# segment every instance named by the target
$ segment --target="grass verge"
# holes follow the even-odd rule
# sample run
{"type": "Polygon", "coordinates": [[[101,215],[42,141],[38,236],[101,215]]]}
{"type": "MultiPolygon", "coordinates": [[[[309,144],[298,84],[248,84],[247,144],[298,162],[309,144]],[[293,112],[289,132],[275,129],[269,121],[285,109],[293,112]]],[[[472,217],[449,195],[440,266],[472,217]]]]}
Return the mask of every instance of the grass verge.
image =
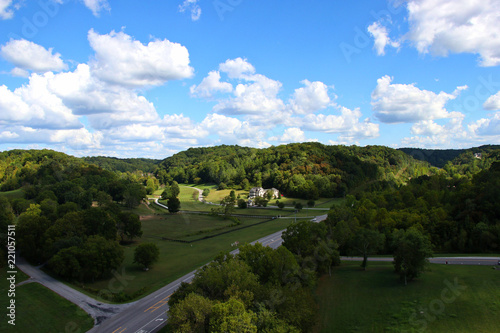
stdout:
{"type": "Polygon", "coordinates": [[[41,285],[36,283],[29,283],[16,288],[15,302],[16,308],[16,314],[15,327],[7,323],[8,318],[4,315],[0,323],[0,332],[26,333],[27,332],[47,333],[70,332],[85,332],[93,327],[93,319],[82,309],[41,285]]]}

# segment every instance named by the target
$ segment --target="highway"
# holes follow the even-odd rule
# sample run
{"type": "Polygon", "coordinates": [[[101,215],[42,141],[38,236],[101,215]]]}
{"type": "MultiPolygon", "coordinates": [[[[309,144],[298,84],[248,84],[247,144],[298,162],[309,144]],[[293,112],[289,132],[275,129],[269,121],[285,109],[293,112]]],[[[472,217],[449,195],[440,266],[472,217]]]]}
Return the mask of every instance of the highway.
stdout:
{"type": "MultiPolygon", "coordinates": [[[[439,264],[462,265],[479,265],[488,266],[499,265],[500,257],[435,257],[433,258],[429,258],[429,263],[439,264]]],[[[390,257],[369,257],[367,261],[377,261],[392,262],[394,258],[390,257]]],[[[348,261],[361,261],[364,259],[361,257],[341,257],[341,260],[348,261]]]]}

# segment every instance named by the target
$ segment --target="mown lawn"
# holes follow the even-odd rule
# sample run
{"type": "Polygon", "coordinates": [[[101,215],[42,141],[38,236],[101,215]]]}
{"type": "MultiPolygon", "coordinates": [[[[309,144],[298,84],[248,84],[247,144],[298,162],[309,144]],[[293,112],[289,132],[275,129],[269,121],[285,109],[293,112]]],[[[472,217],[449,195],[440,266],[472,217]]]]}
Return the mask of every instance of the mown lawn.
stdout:
{"type": "Polygon", "coordinates": [[[26,333],[27,332],[47,333],[70,332],[85,332],[92,328],[94,323],[93,319],[86,313],[82,309],[41,285],[36,283],[30,283],[16,287],[16,316],[15,327],[7,323],[6,308],[2,306],[3,312],[2,319],[0,322],[0,332],[26,333]]]}
{"type": "Polygon", "coordinates": [[[370,262],[366,272],[362,271],[358,262],[346,262],[334,270],[332,276],[321,277],[317,290],[317,296],[319,303],[319,323],[316,332],[490,332],[499,332],[500,304],[500,270],[493,270],[490,266],[486,267],[430,264],[430,271],[426,272],[418,279],[405,286],[394,272],[392,263],[370,262]]]}

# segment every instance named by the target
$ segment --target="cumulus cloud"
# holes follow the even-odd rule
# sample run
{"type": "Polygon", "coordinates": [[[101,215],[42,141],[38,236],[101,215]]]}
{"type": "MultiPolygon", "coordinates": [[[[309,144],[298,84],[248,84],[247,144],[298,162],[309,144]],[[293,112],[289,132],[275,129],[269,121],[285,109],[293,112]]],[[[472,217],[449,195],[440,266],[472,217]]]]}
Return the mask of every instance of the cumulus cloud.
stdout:
{"type": "Polygon", "coordinates": [[[4,128],[0,125],[0,137],[4,143],[37,144],[47,144],[70,148],[75,150],[96,149],[101,148],[101,135],[99,132],[91,133],[85,128],[75,129],[60,129],[56,130],[52,129],[39,129],[35,130],[31,127],[19,126],[12,126],[8,129],[4,128]]]}
{"type": "Polygon", "coordinates": [[[112,121],[128,122],[137,121],[154,121],[158,119],[156,111],[152,103],[148,101],[142,96],[138,95],[135,91],[118,86],[109,85],[93,77],[90,68],[87,64],[80,64],[74,72],[63,73],[53,76],[48,84],[51,91],[63,100],[66,105],[72,109],[74,114],[79,115],[113,114],[112,116],[106,115],[96,116],[90,118],[98,128],[107,127],[106,124],[113,125],[112,121]]]}
{"type": "Polygon", "coordinates": [[[208,114],[205,119],[201,123],[201,127],[208,131],[212,134],[216,134],[224,137],[233,136],[242,129],[243,123],[239,119],[218,114],[208,114]]]}
{"type": "Polygon", "coordinates": [[[278,81],[273,80],[259,74],[255,74],[245,78],[250,83],[241,83],[236,86],[234,90],[234,97],[220,101],[213,109],[216,112],[228,115],[252,115],[269,113],[281,110],[284,108],[284,102],[277,96],[282,86],[282,84],[278,81]]]}
{"type": "Polygon", "coordinates": [[[109,4],[107,0],[83,0],[84,3],[87,8],[91,10],[94,16],[98,17],[101,11],[104,10],[110,10],[110,8],[109,4]]]}
{"type": "Polygon", "coordinates": [[[476,121],[468,126],[469,130],[475,135],[481,137],[491,137],[496,136],[494,137],[500,138],[500,113],[496,112],[491,118],[484,118],[476,121]]]}
{"type": "Polygon", "coordinates": [[[420,53],[429,53],[440,56],[445,56],[451,53],[471,53],[480,54],[480,66],[495,66],[500,64],[500,35],[497,30],[500,25],[500,2],[496,0],[408,0],[407,5],[409,25],[410,29],[406,38],[413,43],[420,53]]]}
{"type": "Polygon", "coordinates": [[[188,11],[190,11],[191,15],[191,19],[196,22],[201,16],[202,11],[201,10],[200,6],[198,4],[198,0],[184,0],[184,2],[180,5],[179,6],[179,11],[183,13],[187,10],[188,11]]]}
{"type": "Polygon", "coordinates": [[[306,87],[299,88],[295,90],[293,98],[289,101],[289,106],[293,113],[300,114],[306,114],[315,112],[326,108],[331,102],[330,96],[328,94],[328,87],[324,83],[319,81],[311,82],[307,80],[303,80],[301,83],[306,87]]]}
{"type": "Polygon", "coordinates": [[[494,95],[490,96],[483,105],[483,108],[487,110],[500,110],[500,91],[494,95]]]}
{"type": "Polygon", "coordinates": [[[225,62],[219,65],[220,71],[227,73],[228,77],[232,79],[239,79],[248,77],[248,75],[254,74],[255,70],[254,66],[245,59],[239,57],[235,59],[229,59],[225,62]]]}
{"type": "Polygon", "coordinates": [[[378,22],[373,22],[367,29],[370,34],[374,39],[374,47],[378,55],[385,55],[385,49],[387,45],[397,48],[401,45],[398,41],[393,41],[389,36],[389,32],[387,28],[378,22]]]}
{"type": "Polygon", "coordinates": [[[214,93],[219,92],[227,93],[232,92],[233,88],[232,84],[228,82],[220,82],[221,77],[219,71],[211,71],[202,81],[198,86],[194,85],[190,87],[190,92],[192,96],[200,97],[204,98],[208,98],[212,97],[214,93]]]}
{"type": "Polygon", "coordinates": [[[281,136],[274,136],[268,139],[271,141],[278,141],[282,143],[302,142],[306,141],[305,133],[301,129],[296,127],[291,127],[293,128],[287,128],[281,136]]]}
{"type": "Polygon", "coordinates": [[[14,122],[19,122],[26,126],[38,128],[65,129],[63,128],[77,129],[83,127],[78,119],[69,108],[65,106],[61,99],[51,93],[48,87],[48,80],[55,75],[51,71],[43,75],[33,74],[29,80],[29,84],[25,85],[11,92],[4,86],[2,86],[2,102],[0,103],[3,117],[14,122]]]}
{"type": "Polygon", "coordinates": [[[340,105],[338,108],[341,114],[337,115],[313,114],[306,115],[305,117],[294,120],[296,124],[300,124],[300,127],[305,130],[322,132],[332,134],[340,134],[345,138],[349,138],[350,141],[355,141],[363,139],[375,138],[379,136],[379,125],[372,122],[368,119],[360,121],[362,114],[359,109],[351,110],[340,105]]]}
{"type": "Polygon", "coordinates": [[[381,121],[385,123],[412,123],[424,120],[440,119],[453,117],[457,117],[457,112],[448,112],[445,107],[447,102],[456,98],[461,91],[467,88],[466,86],[459,87],[451,94],[443,92],[437,94],[431,91],[418,89],[414,84],[392,84],[393,77],[385,76],[377,80],[377,86],[371,96],[371,105],[376,117],[381,121]]]}
{"type": "Polygon", "coordinates": [[[0,88],[0,123],[7,122],[13,122],[26,121],[31,119],[30,108],[27,103],[25,103],[19,94],[16,94],[8,89],[4,84],[0,88]]]}
{"type": "Polygon", "coordinates": [[[193,75],[193,68],[189,66],[189,54],[187,48],[179,44],[165,40],[155,40],[145,45],[123,32],[112,32],[108,34],[101,35],[90,29],[88,37],[91,46],[95,52],[95,57],[90,64],[92,70],[98,78],[106,82],[118,85],[133,87],[163,85],[166,81],[188,78],[193,75]]]}
{"type": "Polygon", "coordinates": [[[50,71],[62,71],[67,69],[68,67],[61,58],[61,54],[57,53],[53,54],[53,48],[46,49],[44,47],[24,39],[16,40],[12,39],[1,47],[1,54],[4,59],[14,64],[17,68],[17,72],[13,73],[23,73],[19,70],[27,70],[39,73],[50,71]]]}
{"type": "Polygon", "coordinates": [[[13,11],[10,7],[13,1],[14,0],[0,0],[0,18],[5,19],[9,19],[13,17],[13,11]]]}

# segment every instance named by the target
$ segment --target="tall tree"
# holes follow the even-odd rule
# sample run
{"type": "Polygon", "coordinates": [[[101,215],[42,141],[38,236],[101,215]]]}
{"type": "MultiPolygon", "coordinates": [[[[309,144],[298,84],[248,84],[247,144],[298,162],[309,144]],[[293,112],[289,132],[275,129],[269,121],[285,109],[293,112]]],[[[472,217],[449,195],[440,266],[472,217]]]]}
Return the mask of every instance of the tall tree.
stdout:
{"type": "Polygon", "coordinates": [[[170,213],[176,213],[180,211],[181,204],[180,200],[176,197],[172,197],[168,199],[167,204],[168,209],[170,213]]]}
{"type": "Polygon", "coordinates": [[[423,271],[428,262],[428,258],[433,256],[432,245],[428,237],[424,235],[417,229],[413,227],[405,231],[403,230],[398,230],[394,232],[393,237],[394,240],[393,245],[395,249],[394,256],[394,264],[395,270],[405,282],[405,285],[414,278],[419,276],[423,271]]]}
{"type": "Polygon", "coordinates": [[[158,261],[159,257],[159,249],[157,245],[153,243],[143,243],[136,247],[134,254],[134,263],[137,263],[143,266],[145,270],[148,270],[154,262],[158,261]]]}
{"type": "Polygon", "coordinates": [[[130,241],[135,237],[141,237],[143,235],[141,222],[139,216],[133,213],[129,212],[120,212],[117,218],[118,222],[117,223],[117,229],[120,236],[122,242],[124,241],[126,236],[130,241]]]}
{"type": "Polygon", "coordinates": [[[361,266],[366,271],[367,263],[367,259],[369,254],[373,254],[380,250],[384,246],[385,242],[385,235],[378,232],[378,231],[365,228],[360,228],[355,234],[352,240],[352,247],[355,251],[363,256],[363,261],[361,266]]]}
{"type": "Polygon", "coordinates": [[[212,310],[213,302],[210,300],[200,295],[193,293],[191,293],[184,299],[170,308],[168,318],[168,325],[172,328],[173,332],[187,332],[200,333],[207,332],[209,328],[209,320],[212,310]]]}

